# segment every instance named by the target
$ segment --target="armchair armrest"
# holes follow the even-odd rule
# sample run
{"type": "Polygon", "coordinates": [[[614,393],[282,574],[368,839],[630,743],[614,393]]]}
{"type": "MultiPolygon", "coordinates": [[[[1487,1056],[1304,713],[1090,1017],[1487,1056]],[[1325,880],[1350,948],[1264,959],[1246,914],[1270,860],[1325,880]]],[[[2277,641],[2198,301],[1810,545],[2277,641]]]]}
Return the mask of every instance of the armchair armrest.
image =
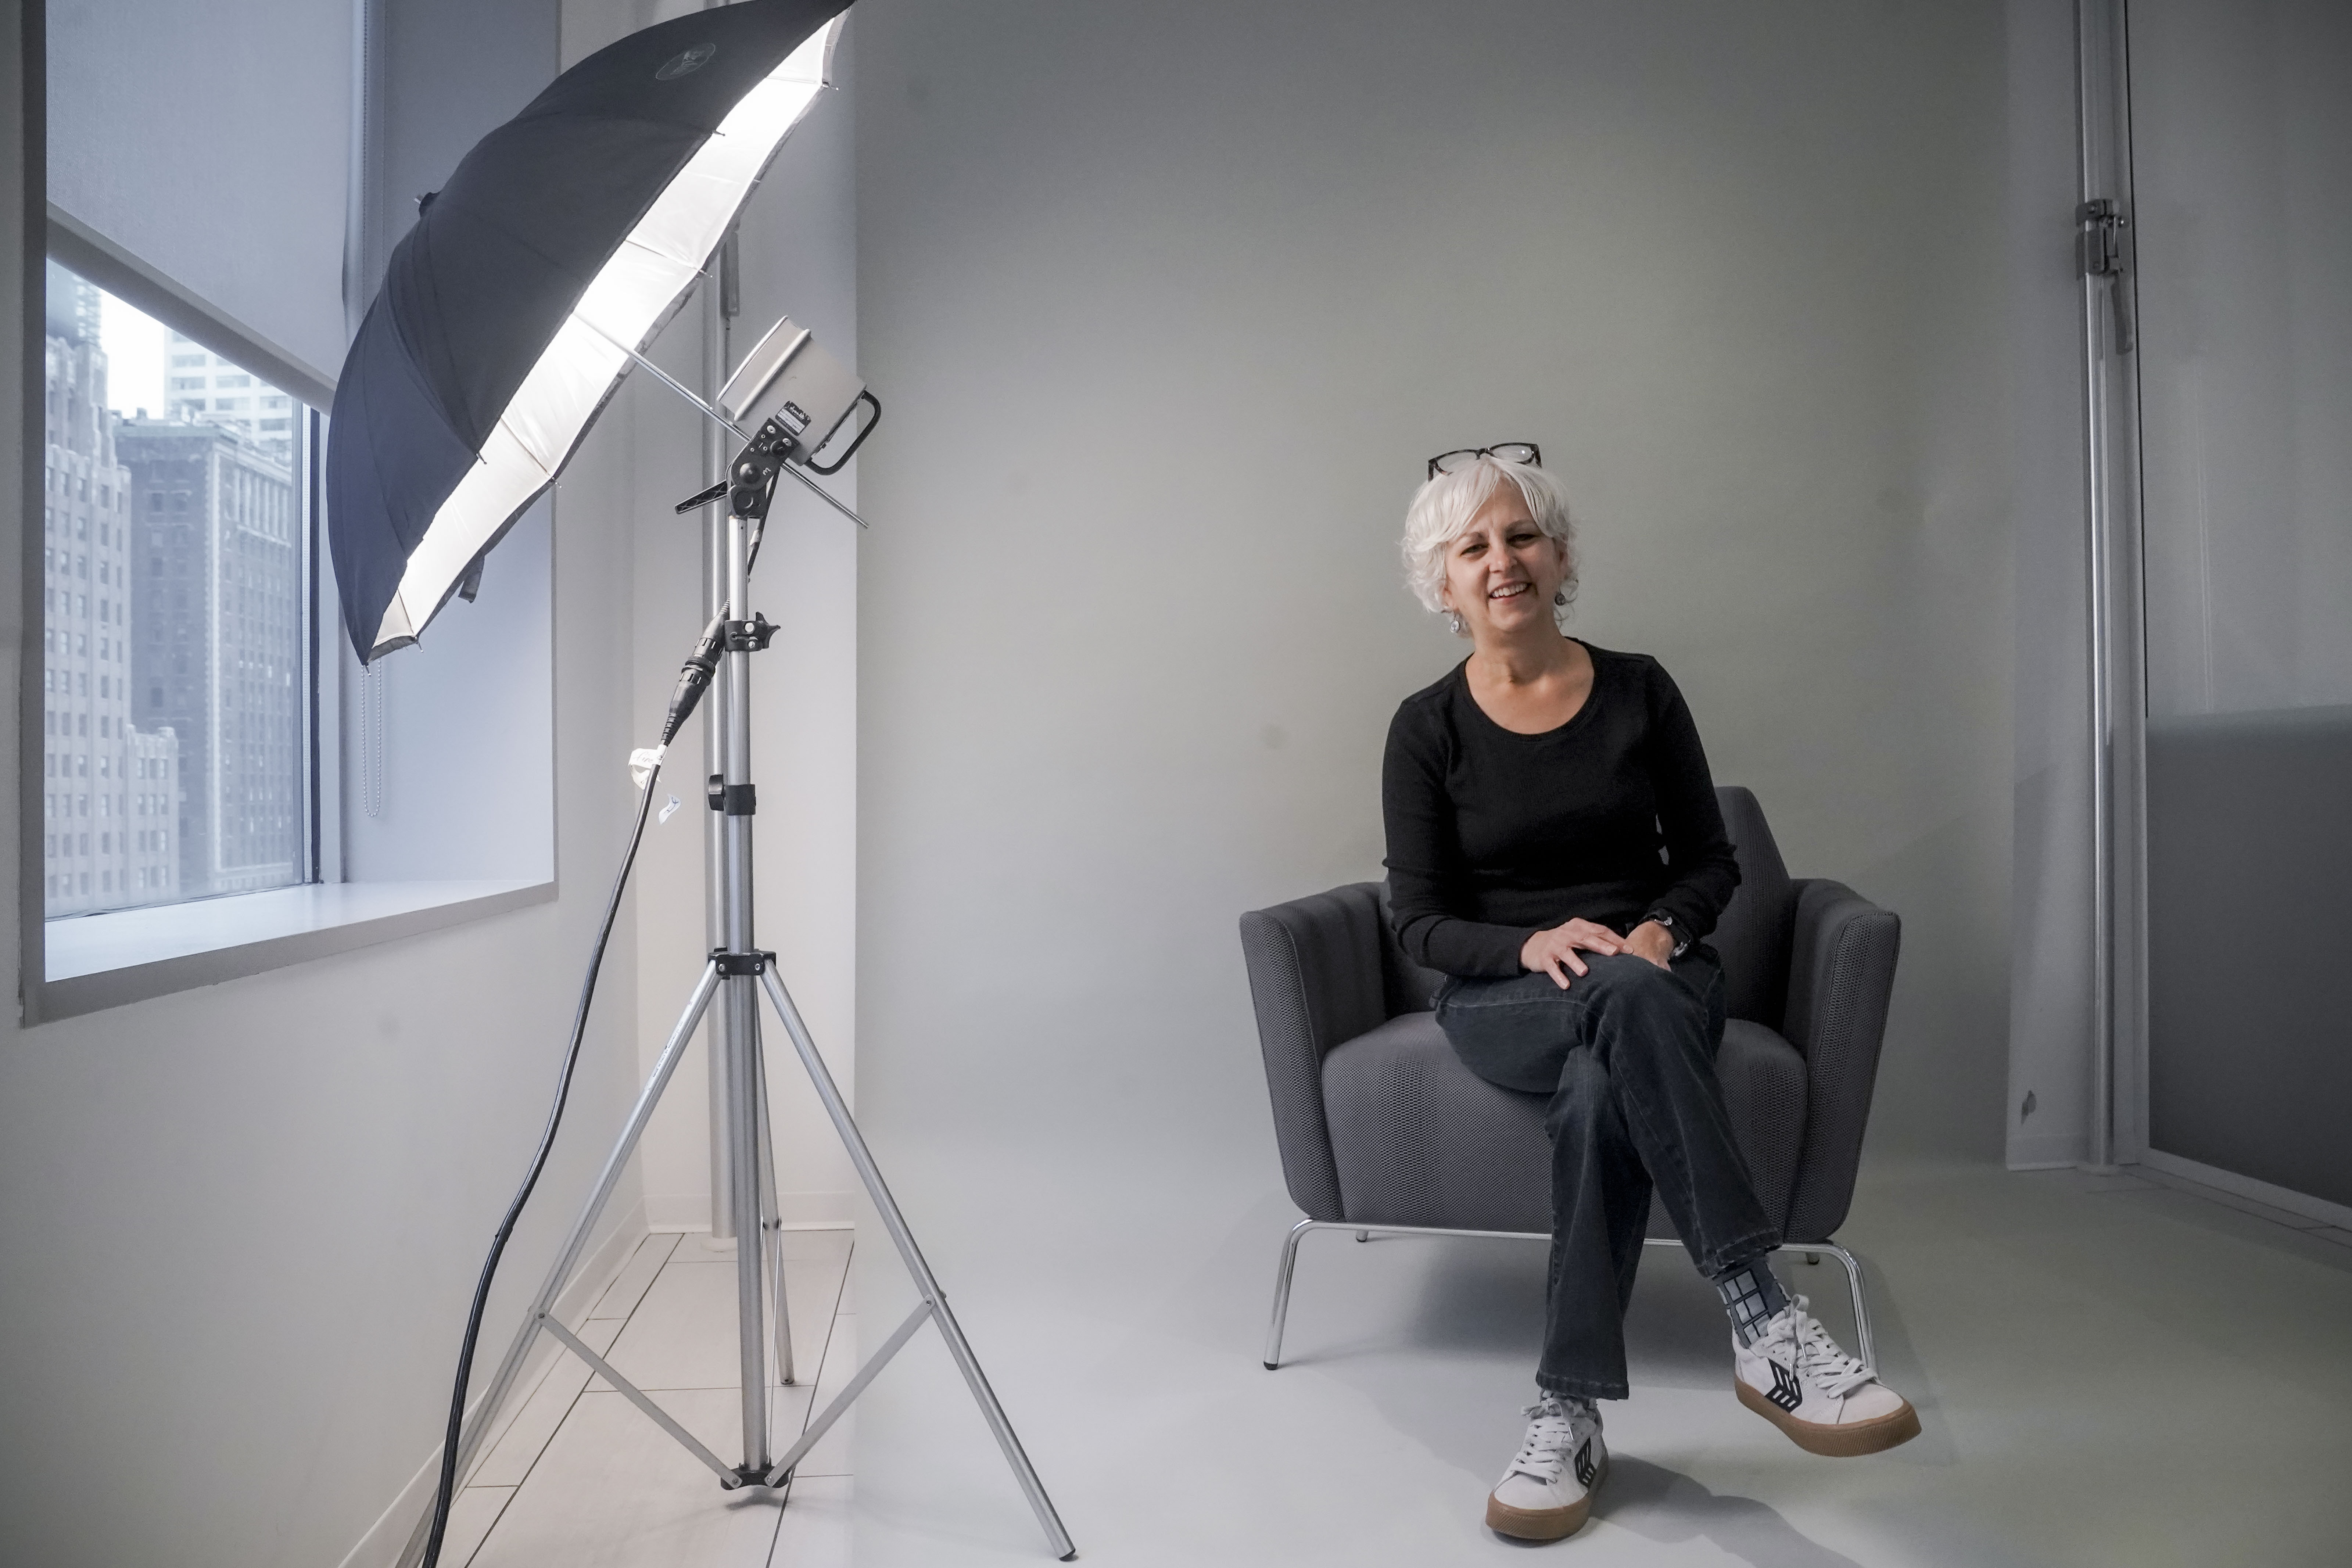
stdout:
{"type": "Polygon", "coordinates": [[[1790,1241],[1827,1240],[1843,1222],[1849,1211],[1873,1091],[1899,947],[1899,918],[1833,880],[1799,879],[1784,1035],[1806,1058],[1809,1114],[1785,1233],[1790,1241]]]}
{"type": "Polygon", "coordinates": [[[1387,1020],[1378,883],[1360,883],[1241,916],[1240,930],[1286,1182],[1294,1202],[1311,1218],[1333,1221],[1343,1216],[1339,1188],[1321,1095],[1321,1062],[1327,1051],[1387,1020]]]}

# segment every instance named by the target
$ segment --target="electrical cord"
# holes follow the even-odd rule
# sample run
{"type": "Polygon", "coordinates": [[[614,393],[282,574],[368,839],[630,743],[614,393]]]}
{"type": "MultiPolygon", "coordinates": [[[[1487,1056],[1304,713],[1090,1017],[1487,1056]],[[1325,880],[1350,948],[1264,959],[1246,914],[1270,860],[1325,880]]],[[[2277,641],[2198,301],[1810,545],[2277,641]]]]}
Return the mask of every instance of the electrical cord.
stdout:
{"type": "Polygon", "coordinates": [[[472,1298],[452,1394],[431,1529],[422,1568],[436,1568],[454,1494],[466,1396],[486,1303],[503,1250],[547,1163],[566,1106],[600,970],[627,882],[645,832],[660,766],[656,760],[644,781],[638,810],[592,951],[549,1118],[526,1175],[496,1231],[472,1298]]]}
{"type": "MultiPolygon", "coordinates": [[[[709,623],[681,668],[679,680],[663,720],[660,747],[632,758],[633,768],[644,758],[645,775],[636,816],[592,949],[550,1115],[526,1175],[496,1231],[472,1299],[454,1383],[431,1527],[421,1568],[436,1568],[454,1495],[466,1396],[488,1293],[508,1241],[545,1167],[563,1115],[602,963],[625,889],[644,837],[664,752],[689,718],[714,678],[725,639],[727,622],[724,613],[709,623]]],[[[757,533],[751,551],[756,558],[757,533]]]]}

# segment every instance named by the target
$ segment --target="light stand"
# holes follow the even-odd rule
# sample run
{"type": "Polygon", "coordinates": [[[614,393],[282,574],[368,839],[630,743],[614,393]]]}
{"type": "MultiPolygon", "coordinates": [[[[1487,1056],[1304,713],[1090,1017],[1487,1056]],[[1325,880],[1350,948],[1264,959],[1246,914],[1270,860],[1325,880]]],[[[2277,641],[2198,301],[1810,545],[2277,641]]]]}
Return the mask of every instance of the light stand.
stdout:
{"type": "MultiPolygon", "coordinates": [[[[719,486],[680,505],[681,512],[725,496],[725,605],[688,660],[664,730],[665,750],[722,666],[725,672],[714,721],[721,763],[711,803],[720,815],[722,943],[710,954],[580,1214],[459,1439],[455,1473],[466,1473],[541,1331],[563,1344],[714,1472],[723,1489],[784,1486],[796,1466],[927,1321],[935,1323],[1059,1559],[1074,1560],[1076,1551],[982,1370],[776,968],[774,955],[755,945],[751,845],[757,795],[751,770],[750,661],[773,637],[774,625],[749,611],[749,577],[777,479],[788,473],[787,457],[806,461],[803,437],[822,441],[865,394],[861,386],[814,431],[799,405],[754,384],[744,401],[782,409],[761,420],[719,486]],[[731,1466],[705,1446],[551,1315],[684,1051],[714,999],[720,1008],[730,1210],[735,1218],[742,1460],[731,1466]],[[772,1452],[767,1391],[767,1305],[775,1310],[773,1348],[784,1383],[793,1379],[780,1246],[781,1231],[761,1047],[760,1004],[762,994],[782,1026],[920,1297],[918,1306],[781,1456],[772,1452]]],[[[774,381],[807,341],[805,333],[772,355],[764,375],[774,381]]],[[[662,751],[634,757],[650,792],[662,751]]],[[[423,1526],[402,1563],[415,1563],[424,1545],[423,1526]]]]}

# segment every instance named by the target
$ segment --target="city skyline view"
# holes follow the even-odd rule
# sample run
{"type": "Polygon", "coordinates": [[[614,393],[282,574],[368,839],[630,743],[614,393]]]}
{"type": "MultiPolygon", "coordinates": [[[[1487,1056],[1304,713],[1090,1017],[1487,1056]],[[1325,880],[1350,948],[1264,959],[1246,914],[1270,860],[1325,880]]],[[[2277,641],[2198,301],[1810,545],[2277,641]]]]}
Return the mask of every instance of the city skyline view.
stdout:
{"type": "Polygon", "coordinates": [[[300,500],[302,413],[294,399],[51,262],[48,279],[43,496],[44,810],[45,910],[51,918],[286,885],[307,879],[308,528],[300,500]],[[120,380],[108,344],[154,365],[120,380]]]}

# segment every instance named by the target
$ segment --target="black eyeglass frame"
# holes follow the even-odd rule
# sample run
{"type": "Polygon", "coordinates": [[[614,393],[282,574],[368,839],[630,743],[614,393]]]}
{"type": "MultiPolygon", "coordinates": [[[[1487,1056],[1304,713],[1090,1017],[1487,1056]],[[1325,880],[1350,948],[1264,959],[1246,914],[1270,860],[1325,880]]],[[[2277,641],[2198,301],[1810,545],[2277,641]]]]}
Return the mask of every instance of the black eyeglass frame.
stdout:
{"type": "MultiPolygon", "coordinates": [[[[1526,462],[1530,466],[1541,468],[1540,446],[1533,442],[1519,441],[1500,443],[1494,447],[1475,448],[1460,448],[1439,454],[1427,460],[1427,478],[1433,479],[1442,473],[1454,470],[1440,467],[1450,459],[1465,458],[1474,461],[1478,458],[1496,456],[1506,447],[1525,447],[1528,453],[1526,462]]],[[[1501,460],[1515,461],[1518,459],[1506,458],[1501,460]]]]}

